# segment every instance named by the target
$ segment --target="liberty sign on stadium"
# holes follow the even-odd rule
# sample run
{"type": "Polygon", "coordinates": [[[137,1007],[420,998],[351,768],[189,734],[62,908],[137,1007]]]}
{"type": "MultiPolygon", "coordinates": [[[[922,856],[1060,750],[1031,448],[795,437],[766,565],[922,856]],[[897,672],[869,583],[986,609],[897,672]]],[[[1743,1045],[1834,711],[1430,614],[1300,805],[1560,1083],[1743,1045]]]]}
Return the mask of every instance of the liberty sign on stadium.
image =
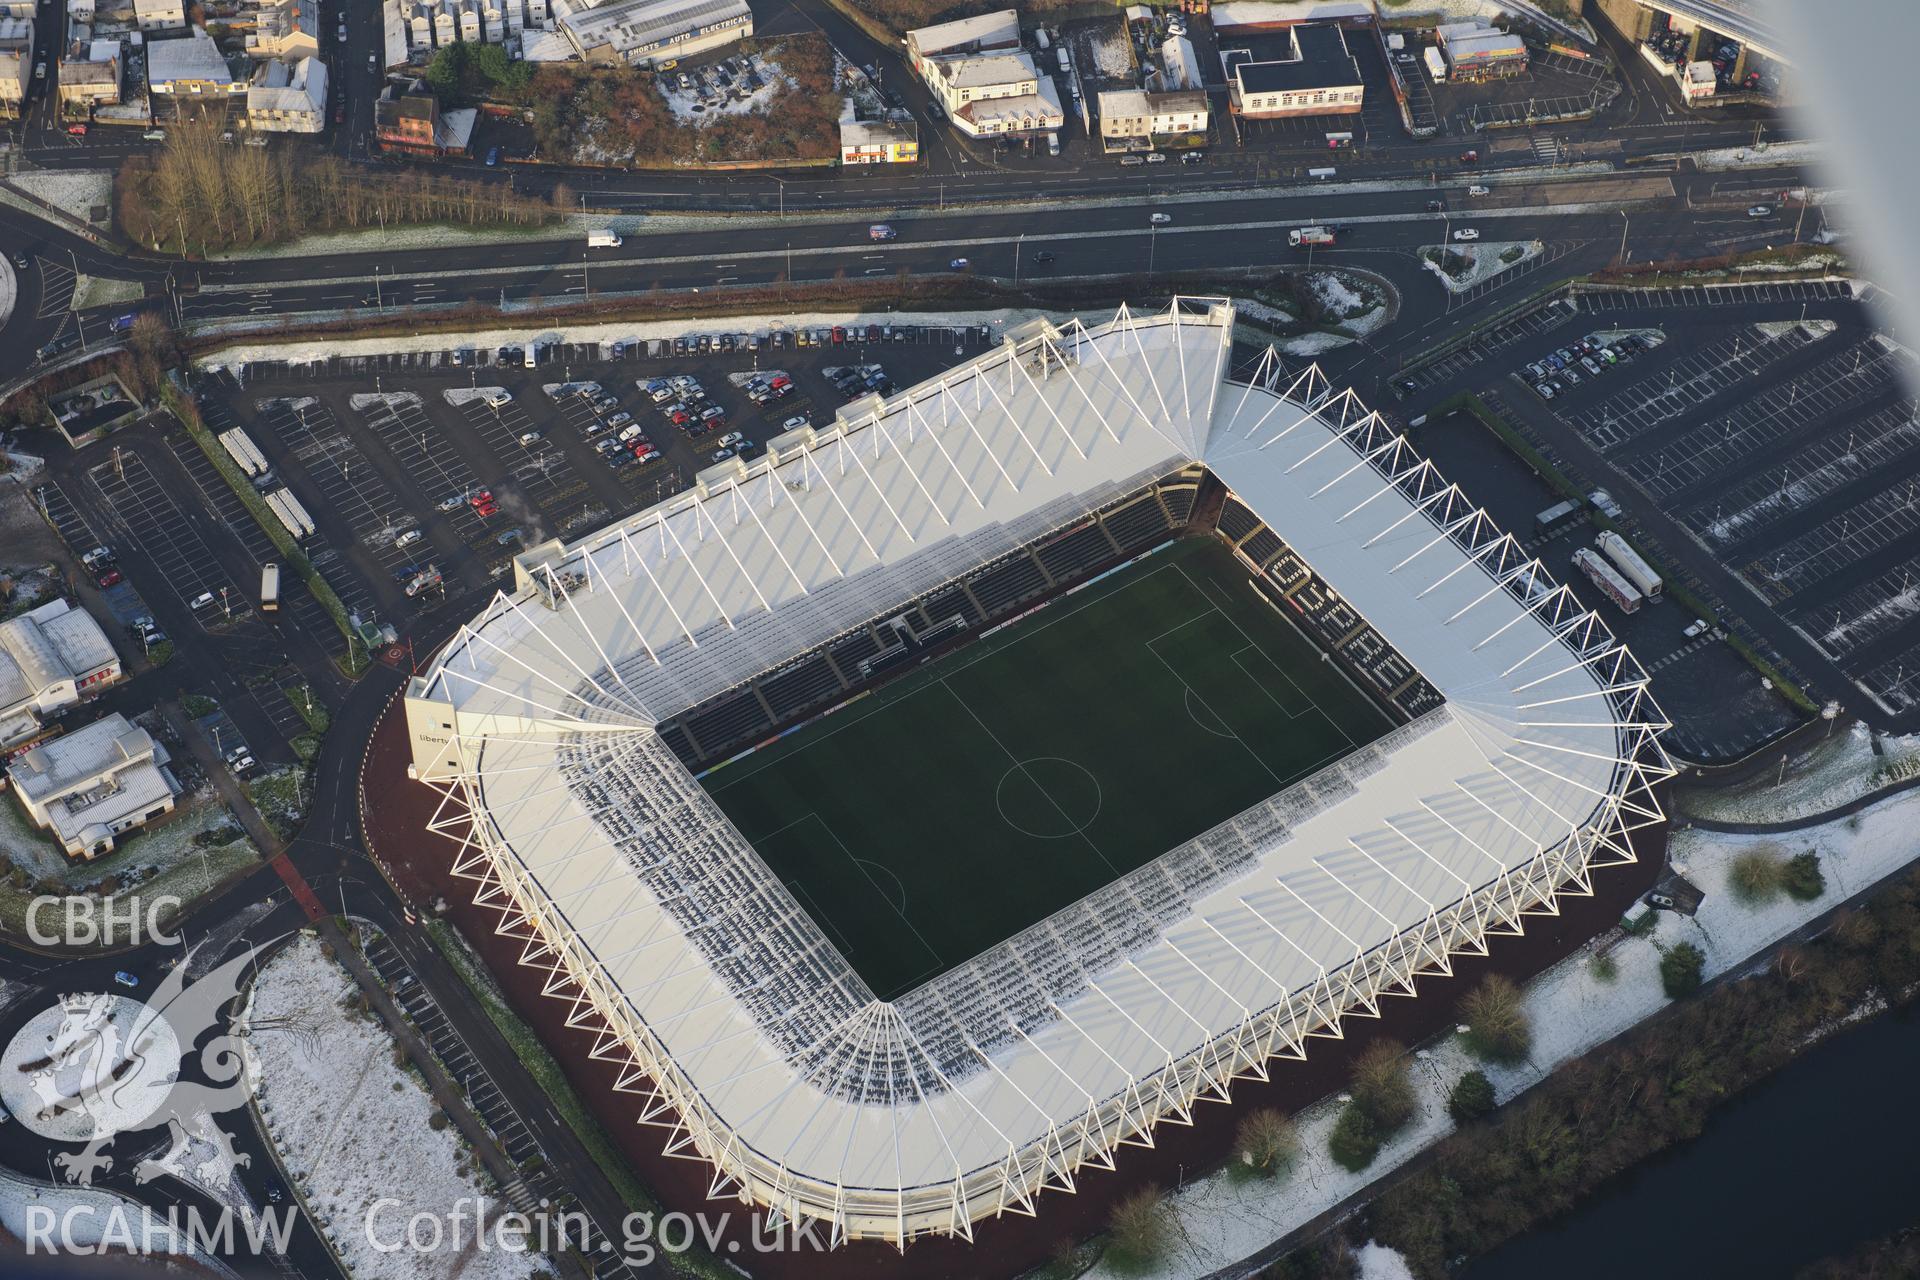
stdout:
{"type": "Polygon", "coordinates": [[[970,1235],[983,1218],[1023,1212],[1153,1132],[1359,1015],[1590,887],[1594,869],[1633,860],[1632,833],[1663,821],[1652,787],[1671,773],[1643,672],[1596,618],[1354,396],[1266,355],[1234,371],[1230,304],[1179,298],[1166,312],[1012,330],[998,349],[890,399],[873,398],[703,473],[692,489],[573,544],[536,545],[516,559],[514,586],[472,619],[405,693],[415,778],[443,795],[432,828],[461,843],[454,866],[608,1060],[677,1153],[710,1163],[713,1190],[840,1241],[970,1235]]]}

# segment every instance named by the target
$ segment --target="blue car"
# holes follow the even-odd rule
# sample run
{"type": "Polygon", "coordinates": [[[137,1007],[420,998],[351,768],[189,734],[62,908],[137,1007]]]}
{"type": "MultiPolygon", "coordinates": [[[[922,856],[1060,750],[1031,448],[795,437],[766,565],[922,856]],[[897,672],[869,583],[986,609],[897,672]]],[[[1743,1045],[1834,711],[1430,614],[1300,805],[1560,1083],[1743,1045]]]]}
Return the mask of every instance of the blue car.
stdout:
{"type": "Polygon", "coordinates": [[[497,165],[500,154],[498,146],[489,149],[485,159],[485,164],[490,167],[497,165]]]}
{"type": "Polygon", "coordinates": [[[129,988],[134,988],[138,986],[138,977],[124,970],[115,972],[114,981],[119,985],[129,988]]]}

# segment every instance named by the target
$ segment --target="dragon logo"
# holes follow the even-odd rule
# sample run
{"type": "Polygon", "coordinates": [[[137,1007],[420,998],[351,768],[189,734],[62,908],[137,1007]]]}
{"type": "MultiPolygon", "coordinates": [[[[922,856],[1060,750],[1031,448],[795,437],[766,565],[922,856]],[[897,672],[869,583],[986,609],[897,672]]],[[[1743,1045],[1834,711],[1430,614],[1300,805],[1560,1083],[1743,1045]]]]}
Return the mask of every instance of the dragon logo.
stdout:
{"type": "Polygon", "coordinates": [[[189,980],[193,951],[185,953],[146,1003],[113,994],[90,993],[67,996],[26,1023],[0,1058],[0,1100],[25,1127],[50,1140],[82,1144],[81,1149],[54,1157],[68,1182],[86,1185],[115,1167],[111,1150],[118,1135],[166,1126],[172,1143],[160,1160],[142,1159],[133,1172],[141,1184],[190,1160],[198,1176],[223,1185],[236,1167],[251,1164],[213,1117],[244,1105],[252,1091],[240,1038],[262,1027],[236,1027],[229,1011],[248,968],[268,944],[249,947],[196,980],[189,980]]]}

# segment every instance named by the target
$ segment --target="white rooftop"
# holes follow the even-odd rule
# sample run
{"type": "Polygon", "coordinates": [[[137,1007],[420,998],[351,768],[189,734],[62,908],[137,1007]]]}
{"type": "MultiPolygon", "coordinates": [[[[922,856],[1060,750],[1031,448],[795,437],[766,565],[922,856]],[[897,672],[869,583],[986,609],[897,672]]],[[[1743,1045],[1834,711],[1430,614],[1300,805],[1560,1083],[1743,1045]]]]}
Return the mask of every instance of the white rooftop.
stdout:
{"type": "Polygon", "coordinates": [[[906,38],[910,47],[924,57],[955,49],[1017,46],[1021,40],[1017,10],[1007,9],[909,31],[906,38]]]}
{"type": "Polygon", "coordinates": [[[1270,356],[1247,382],[1228,378],[1232,308],[1213,300],[1179,300],[1168,312],[1035,333],[854,415],[565,549],[553,544],[520,557],[521,588],[472,621],[409,691],[453,727],[457,798],[478,817],[470,863],[552,924],[548,934],[643,1074],[669,1099],[693,1148],[720,1167],[718,1186],[850,1235],[966,1234],[973,1219],[1014,1207],[1275,1054],[1305,1053],[1305,1036],[1581,881],[1590,862],[1625,859],[1621,794],[1661,757],[1642,675],[1603,627],[1364,408],[1310,371],[1288,381],[1270,356]],[[1192,462],[1202,462],[1445,696],[1447,704],[893,1002],[878,1001],[655,733],[652,725],[1192,462]]]}
{"type": "Polygon", "coordinates": [[[155,85],[176,81],[203,81],[229,85],[233,80],[231,72],[215,41],[197,31],[193,36],[182,38],[152,39],[146,45],[148,82],[155,85]]]}

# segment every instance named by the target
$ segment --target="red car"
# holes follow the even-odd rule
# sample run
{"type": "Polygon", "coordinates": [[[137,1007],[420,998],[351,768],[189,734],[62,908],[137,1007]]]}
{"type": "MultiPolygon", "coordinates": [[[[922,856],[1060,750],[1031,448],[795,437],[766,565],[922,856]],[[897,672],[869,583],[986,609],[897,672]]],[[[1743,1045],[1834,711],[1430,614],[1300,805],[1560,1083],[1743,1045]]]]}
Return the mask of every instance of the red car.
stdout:
{"type": "Polygon", "coordinates": [[[490,517],[499,511],[499,505],[491,500],[474,504],[474,510],[477,515],[483,518],[490,517]]]}
{"type": "Polygon", "coordinates": [[[832,330],[832,344],[837,345],[845,344],[846,336],[846,332],[843,326],[834,326],[832,330]]]}
{"type": "Polygon", "coordinates": [[[490,490],[483,488],[470,495],[467,500],[470,505],[476,508],[485,503],[490,503],[494,500],[490,490]]]}
{"type": "Polygon", "coordinates": [[[88,126],[83,123],[77,123],[67,127],[66,132],[68,135],[76,137],[85,137],[88,133],[88,126]]]}
{"type": "Polygon", "coordinates": [[[97,584],[103,589],[111,587],[122,581],[122,574],[116,568],[108,568],[97,575],[97,584]]]}
{"type": "Polygon", "coordinates": [[[777,374],[768,382],[771,389],[778,390],[787,387],[791,385],[791,380],[784,374],[777,374]]]}

